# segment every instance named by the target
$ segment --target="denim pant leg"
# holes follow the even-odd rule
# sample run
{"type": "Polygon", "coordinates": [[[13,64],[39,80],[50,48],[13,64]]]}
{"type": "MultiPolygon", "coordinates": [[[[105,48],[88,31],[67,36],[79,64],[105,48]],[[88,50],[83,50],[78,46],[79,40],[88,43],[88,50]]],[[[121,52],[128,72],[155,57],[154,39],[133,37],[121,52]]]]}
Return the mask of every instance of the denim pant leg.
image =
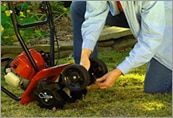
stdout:
{"type": "Polygon", "coordinates": [[[146,75],[144,83],[144,91],[147,93],[165,93],[172,92],[172,72],[171,70],[167,68],[156,60],[154,59],[152,59],[149,64],[148,66],[146,75]]]}
{"type": "MultiPolygon", "coordinates": [[[[82,24],[84,21],[84,16],[86,9],[86,1],[76,1],[72,2],[72,3],[70,7],[71,16],[73,31],[73,51],[75,63],[78,64],[80,63],[81,53],[82,47],[83,37],[82,39],[81,28],[82,24]]],[[[95,47],[95,48],[92,53],[91,56],[92,57],[97,58],[97,43],[95,47]]]]}

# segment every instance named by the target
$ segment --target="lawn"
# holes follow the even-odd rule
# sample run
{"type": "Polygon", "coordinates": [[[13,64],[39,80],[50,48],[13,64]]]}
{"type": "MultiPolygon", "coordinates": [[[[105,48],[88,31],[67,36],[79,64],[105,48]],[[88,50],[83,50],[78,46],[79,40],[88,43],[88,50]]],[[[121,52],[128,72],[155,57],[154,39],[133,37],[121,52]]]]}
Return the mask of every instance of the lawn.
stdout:
{"type": "MultiPolygon", "coordinates": [[[[26,105],[20,105],[20,103],[12,99],[2,92],[1,97],[1,116],[4,117],[62,117],[121,117],[119,116],[126,117],[172,117],[172,94],[147,94],[143,92],[143,81],[144,81],[146,65],[140,67],[133,70],[128,74],[119,78],[116,82],[113,87],[105,90],[101,90],[93,85],[88,91],[86,95],[83,100],[76,101],[75,103],[66,104],[63,109],[49,110],[38,107],[35,101],[30,103],[26,105]]],[[[113,68],[119,63],[127,56],[130,49],[119,52],[112,49],[110,50],[103,50],[99,52],[99,58],[103,60],[106,64],[109,71],[113,68]]],[[[21,96],[23,91],[19,88],[13,88],[7,85],[2,78],[1,83],[7,88],[13,92],[17,95],[21,96]]],[[[60,63],[72,62],[74,60],[71,58],[66,58],[59,60],[59,64],[60,63]]]]}

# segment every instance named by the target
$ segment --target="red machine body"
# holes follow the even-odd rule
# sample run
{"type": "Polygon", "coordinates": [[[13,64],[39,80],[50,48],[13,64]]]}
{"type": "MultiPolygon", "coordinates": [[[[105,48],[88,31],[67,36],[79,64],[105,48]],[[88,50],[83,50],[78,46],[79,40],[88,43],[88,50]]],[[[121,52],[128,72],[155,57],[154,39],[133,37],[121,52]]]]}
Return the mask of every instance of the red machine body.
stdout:
{"type": "Polygon", "coordinates": [[[70,65],[70,63],[66,64],[64,64],[48,68],[46,68],[46,65],[44,60],[41,54],[35,50],[33,49],[29,49],[30,53],[38,68],[38,72],[35,72],[35,71],[25,52],[23,52],[16,57],[15,58],[11,63],[10,66],[15,73],[19,76],[30,81],[30,82],[23,94],[20,101],[21,104],[26,104],[34,100],[34,98],[32,92],[33,92],[35,88],[41,80],[46,79],[53,82],[57,80],[62,71],[66,66],[70,65]]]}
{"type": "MultiPolygon", "coordinates": [[[[56,38],[55,29],[51,10],[51,6],[49,2],[47,1],[42,2],[40,7],[44,10],[46,15],[46,19],[42,21],[34,22],[32,23],[20,24],[16,18],[16,8],[11,0],[8,2],[9,8],[11,11],[12,9],[11,17],[15,32],[16,35],[24,51],[20,55],[16,56],[14,60],[9,59],[6,70],[6,79],[10,84],[10,82],[17,87],[20,86],[24,91],[24,92],[21,97],[18,97],[3,87],[1,85],[1,90],[12,98],[18,101],[22,104],[26,104],[34,100],[38,97],[41,104],[47,108],[49,107],[59,106],[59,103],[63,101],[63,99],[67,99],[68,98],[63,98],[64,96],[64,92],[66,91],[61,90],[66,86],[65,82],[61,82],[63,78],[62,75],[66,76],[61,72],[64,72],[64,68],[72,64],[68,63],[55,66],[54,61],[54,42],[56,38]],[[45,56],[33,49],[28,50],[27,46],[24,41],[20,33],[20,29],[37,26],[43,25],[45,24],[49,24],[50,32],[50,57],[48,57],[48,58],[50,62],[50,67],[45,66],[47,65],[46,60],[43,56],[45,56]],[[43,83],[46,82],[46,85],[40,83],[43,83]],[[53,87],[51,86],[49,85],[53,85],[53,87]],[[25,81],[28,80],[30,81],[25,81]],[[39,96],[42,95],[44,96],[39,96]]],[[[78,81],[73,83],[72,79],[73,80],[77,78],[76,77],[81,81],[88,80],[89,76],[84,76],[89,73],[87,71],[84,67],[77,65],[79,66],[74,65],[69,68],[66,69],[67,73],[69,72],[65,78],[69,77],[68,84],[69,82],[74,86],[77,82],[77,88],[78,86],[78,81]]],[[[79,92],[80,97],[76,97],[74,93],[73,98],[75,101],[83,96],[83,91],[79,92]]]]}
{"type": "MultiPolygon", "coordinates": [[[[25,52],[23,52],[15,58],[10,65],[11,66],[13,71],[19,75],[21,77],[26,79],[31,80],[32,78],[36,73],[34,69],[25,52]]],[[[38,68],[38,70],[40,70],[46,68],[44,60],[41,54],[35,50],[33,49],[28,50],[30,51],[30,53],[34,60],[38,68]]]]}

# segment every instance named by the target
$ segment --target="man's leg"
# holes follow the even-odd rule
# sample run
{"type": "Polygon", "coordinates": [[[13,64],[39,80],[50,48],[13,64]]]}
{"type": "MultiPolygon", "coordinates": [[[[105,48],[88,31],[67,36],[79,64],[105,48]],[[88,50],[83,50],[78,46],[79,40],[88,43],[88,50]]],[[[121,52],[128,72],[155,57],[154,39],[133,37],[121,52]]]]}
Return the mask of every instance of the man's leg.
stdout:
{"type": "Polygon", "coordinates": [[[157,60],[153,59],[152,59],[149,64],[148,66],[146,75],[144,83],[144,91],[147,93],[165,93],[172,92],[172,71],[167,68],[163,65],[158,62],[157,60]]]}
{"type": "Polygon", "coordinates": [[[83,38],[82,40],[81,30],[81,26],[84,20],[84,15],[86,7],[86,3],[83,1],[76,1],[72,2],[72,3],[70,7],[71,17],[72,22],[73,34],[73,52],[75,63],[79,64],[80,62],[80,57],[82,45],[82,42],[83,38]]]}
{"type": "MultiPolygon", "coordinates": [[[[81,28],[82,24],[84,21],[84,16],[86,8],[86,1],[76,1],[72,2],[72,3],[70,7],[71,16],[73,31],[73,48],[74,48],[73,50],[75,63],[78,64],[80,63],[81,52],[82,48],[82,44],[83,40],[81,32],[81,28]]],[[[97,46],[95,46],[95,48],[92,54],[91,53],[91,57],[95,57],[96,59],[97,55],[97,46]]]]}

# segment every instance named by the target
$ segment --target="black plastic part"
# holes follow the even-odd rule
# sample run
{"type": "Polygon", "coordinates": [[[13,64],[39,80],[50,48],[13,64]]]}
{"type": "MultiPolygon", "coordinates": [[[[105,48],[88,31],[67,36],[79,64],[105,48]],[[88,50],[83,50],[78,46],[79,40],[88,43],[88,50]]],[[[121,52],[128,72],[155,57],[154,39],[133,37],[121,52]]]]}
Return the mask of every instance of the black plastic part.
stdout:
{"type": "Polygon", "coordinates": [[[6,70],[8,68],[10,68],[10,63],[14,60],[12,58],[8,57],[3,57],[5,58],[1,58],[1,63],[6,62],[5,68],[4,69],[4,73],[6,73],[7,75],[6,70]]]}
{"type": "Polygon", "coordinates": [[[70,96],[71,94],[71,97],[69,101],[67,102],[71,103],[76,101],[77,100],[82,100],[82,99],[87,93],[87,89],[84,89],[80,91],[71,91],[70,96]]]}
{"type": "Polygon", "coordinates": [[[90,63],[91,65],[89,70],[90,78],[90,84],[93,84],[97,78],[101,77],[108,72],[107,66],[106,65],[102,60],[95,58],[90,58],[90,63]]]}
{"type": "Polygon", "coordinates": [[[88,71],[82,66],[78,64],[73,64],[68,66],[63,70],[62,75],[62,81],[61,83],[63,84],[72,91],[80,91],[86,88],[86,87],[89,83],[90,81],[90,77],[88,71]]]}
{"type": "Polygon", "coordinates": [[[1,62],[8,61],[9,61],[13,59],[9,57],[3,57],[5,58],[1,58],[1,62]]]}

